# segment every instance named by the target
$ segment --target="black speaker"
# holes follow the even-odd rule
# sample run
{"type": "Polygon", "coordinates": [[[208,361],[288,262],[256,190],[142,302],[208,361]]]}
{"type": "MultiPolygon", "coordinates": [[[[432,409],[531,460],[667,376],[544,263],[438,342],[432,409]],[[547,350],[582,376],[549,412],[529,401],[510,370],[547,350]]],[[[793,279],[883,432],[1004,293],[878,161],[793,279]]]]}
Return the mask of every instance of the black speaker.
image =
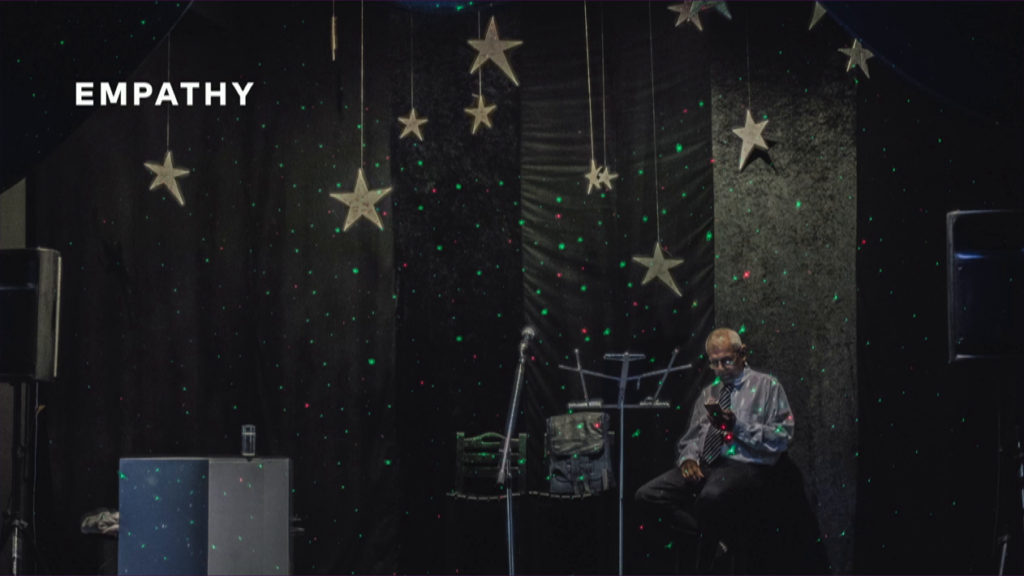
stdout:
{"type": "Polygon", "coordinates": [[[45,248],[0,250],[0,381],[12,383],[27,381],[53,382],[57,375],[57,362],[61,272],[61,258],[59,252],[45,248]]]}
{"type": "Polygon", "coordinates": [[[948,345],[950,362],[976,358],[988,359],[1024,357],[1024,334],[1020,328],[1024,317],[1024,210],[988,210],[984,211],[956,211],[947,214],[948,300],[948,345]]]}

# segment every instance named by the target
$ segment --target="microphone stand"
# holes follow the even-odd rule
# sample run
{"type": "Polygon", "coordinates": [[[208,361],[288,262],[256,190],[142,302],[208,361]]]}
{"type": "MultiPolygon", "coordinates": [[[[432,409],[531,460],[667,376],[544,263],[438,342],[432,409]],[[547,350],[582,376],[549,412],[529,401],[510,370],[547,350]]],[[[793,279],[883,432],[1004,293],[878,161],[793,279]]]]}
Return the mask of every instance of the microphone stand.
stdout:
{"type": "MultiPolygon", "coordinates": [[[[511,440],[516,424],[518,414],[524,376],[525,352],[529,341],[536,332],[530,327],[523,329],[523,338],[520,344],[519,357],[505,429],[500,462],[498,468],[497,484],[500,486],[504,485],[506,492],[506,525],[508,549],[508,572],[510,576],[515,575],[515,554],[513,508],[513,494],[511,486],[510,458],[511,452],[511,440]]],[[[521,453],[526,450],[526,446],[520,445],[519,449],[521,453]]]]}

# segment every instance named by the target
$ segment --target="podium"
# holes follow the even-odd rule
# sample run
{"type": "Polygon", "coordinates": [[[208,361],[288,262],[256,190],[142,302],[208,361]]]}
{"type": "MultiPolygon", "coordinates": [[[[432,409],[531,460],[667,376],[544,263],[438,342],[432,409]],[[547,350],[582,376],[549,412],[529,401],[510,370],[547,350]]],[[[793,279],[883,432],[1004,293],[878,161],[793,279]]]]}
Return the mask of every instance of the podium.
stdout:
{"type": "Polygon", "coordinates": [[[287,458],[249,458],[234,457],[212,458],[159,457],[155,458],[125,458],[120,461],[118,572],[122,574],[157,575],[194,574],[291,574],[290,520],[291,516],[291,461],[287,458]]]}

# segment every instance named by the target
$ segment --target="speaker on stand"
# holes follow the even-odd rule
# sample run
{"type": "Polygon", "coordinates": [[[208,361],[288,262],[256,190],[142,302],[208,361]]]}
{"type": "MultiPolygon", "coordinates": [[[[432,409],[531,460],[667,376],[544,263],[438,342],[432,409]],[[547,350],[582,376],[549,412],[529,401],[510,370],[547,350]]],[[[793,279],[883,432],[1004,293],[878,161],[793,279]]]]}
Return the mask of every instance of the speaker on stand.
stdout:
{"type": "Polygon", "coordinates": [[[986,210],[981,211],[955,211],[947,214],[947,302],[949,363],[968,365],[980,381],[994,388],[998,456],[996,517],[997,535],[993,547],[999,550],[998,574],[1004,575],[1011,550],[1024,561],[1024,456],[1021,450],[1020,394],[1019,362],[1024,356],[1024,337],[1020,330],[1020,321],[1024,316],[1024,225],[1024,210],[986,210]]]}
{"type": "Polygon", "coordinates": [[[11,487],[11,505],[3,511],[2,549],[4,553],[4,573],[13,575],[35,573],[34,564],[36,545],[34,526],[30,526],[27,519],[34,516],[34,493],[38,428],[39,382],[56,382],[59,333],[61,258],[59,252],[45,248],[0,250],[0,381],[13,387],[11,487]]]}

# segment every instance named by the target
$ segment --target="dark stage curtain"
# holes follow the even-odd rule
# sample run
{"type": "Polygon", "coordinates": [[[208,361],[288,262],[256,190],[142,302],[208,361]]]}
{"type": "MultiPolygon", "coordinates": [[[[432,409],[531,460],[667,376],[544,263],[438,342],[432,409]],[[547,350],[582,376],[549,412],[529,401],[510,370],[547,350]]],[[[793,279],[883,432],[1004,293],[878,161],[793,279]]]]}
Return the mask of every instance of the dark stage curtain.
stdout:
{"type": "MultiPolygon", "coordinates": [[[[707,381],[705,367],[697,362],[714,316],[713,266],[714,261],[708,36],[678,34],[667,20],[665,6],[653,6],[653,75],[648,5],[588,4],[594,131],[594,158],[620,175],[611,191],[595,190],[588,196],[586,174],[591,159],[584,10],[580,2],[552,9],[530,11],[526,24],[530,42],[524,49],[523,172],[524,293],[527,321],[538,328],[538,341],[530,358],[525,413],[527,425],[538,441],[531,446],[531,458],[541,459],[545,418],[567,412],[567,401],[584,399],[578,375],[557,369],[559,364],[575,365],[575,348],[586,369],[618,374],[622,364],[603,360],[605,352],[645,353],[646,361],[634,363],[633,375],[667,366],[673,348],[680,347],[677,364],[696,362],[696,369],[669,377],[663,393],[672,410],[628,412],[624,426],[613,416],[613,429],[625,442],[627,571],[642,574],[670,567],[674,536],[633,513],[633,494],[640,485],[674,465],[676,440],[684,431],[696,392],[707,381]],[[657,242],[660,215],[660,239],[669,257],[685,261],[671,271],[683,295],[679,297],[658,279],[642,286],[646,268],[631,261],[633,256],[651,257],[657,242]]],[[[543,555],[561,571],[616,571],[617,487],[603,497],[608,508],[572,502],[549,506],[548,516],[566,518],[565,524],[541,521],[531,528],[543,555]],[[582,549],[590,552],[558,556],[557,549],[582,549]]],[[[616,384],[590,378],[589,393],[614,404],[617,394],[616,384]]],[[[654,393],[658,379],[649,379],[626,396],[633,403],[654,393]]],[[[530,482],[546,490],[546,470],[535,468],[530,482]]]]}
{"type": "MultiPolygon", "coordinates": [[[[142,163],[164,159],[166,110],[150,106],[100,109],[29,177],[34,242],[60,250],[65,261],[60,384],[49,388],[45,397],[54,524],[44,540],[53,573],[80,573],[91,559],[90,542],[77,534],[80,514],[100,506],[118,506],[118,457],[238,455],[241,424],[256,424],[258,452],[292,458],[294,510],[306,532],[294,542],[297,573],[383,573],[397,570],[394,548],[398,525],[394,395],[395,286],[391,198],[378,203],[385,231],[363,221],[343,233],[344,206],[328,197],[331,192],[352,190],[359,164],[359,4],[339,5],[339,60],[329,57],[329,4],[195,4],[172,34],[171,79],[255,81],[247,107],[176,107],[170,115],[170,144],[176,164],[192,169],[188,177],[179,180],[186,204],[180,208],[163,189],[148,191],[152,178],[142,163]]],[[[366,177],[371,188],[387,185],[391,179],[387,7],[366,4],[366,177]]],[[[159,83],[167,79],[167,52],[154,51],[129,80],[159,83]]]]}

